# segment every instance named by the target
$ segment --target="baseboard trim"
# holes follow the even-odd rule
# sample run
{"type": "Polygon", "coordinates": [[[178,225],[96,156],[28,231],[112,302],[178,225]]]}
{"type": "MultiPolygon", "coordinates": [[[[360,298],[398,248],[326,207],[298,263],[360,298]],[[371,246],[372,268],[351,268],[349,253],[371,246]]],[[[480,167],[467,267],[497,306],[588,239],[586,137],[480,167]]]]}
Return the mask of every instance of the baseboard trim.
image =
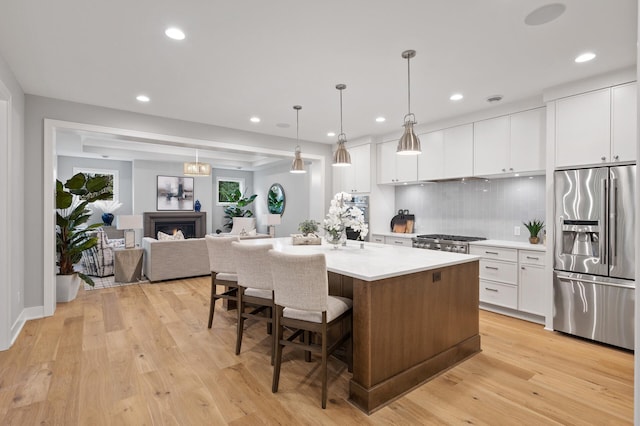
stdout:
{"type": "Polygon", "coordinates": [[[28,307],[23,309],[11,328],[10,333],[11,338],[10,339],[9,346],[6,348],[1,348],[1,350],[5,350],[10,348],[15,342],[27,321],[29,320],[43,318],[44,316],[44,306],[37,306],[35,307],[28,307]]]}

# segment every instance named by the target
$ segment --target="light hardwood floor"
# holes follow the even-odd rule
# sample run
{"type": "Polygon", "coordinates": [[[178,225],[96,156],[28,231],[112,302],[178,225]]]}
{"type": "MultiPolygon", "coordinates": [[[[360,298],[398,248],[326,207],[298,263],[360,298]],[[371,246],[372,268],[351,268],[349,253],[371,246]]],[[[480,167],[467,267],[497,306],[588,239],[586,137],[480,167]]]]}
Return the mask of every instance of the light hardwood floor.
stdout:
{"type": "Polygon", "coordinates": [[[80,290],[78,300],[58,306],[55,316],[28,322],[11,350],[0,352],[0,425],[86,425],[323,424],[508,424],[531,425],[554,424],[631,424],[633,415],[633,354],[548,331],[535,324],[481,311],[480,324],[483,351],[369,416],[347,403],[349,374],[342,362],[330,359],[329,400],[326,411],[320,408],[319,362],[305,363],[303,354],[285,351],[278,394],[271,394],[272,369],[269,364],[269,341],[263,324],[248,322],[240,356],[234,355],[235,313],[217,309],[212,330],[206,328],[208,315],[209,277],[154,284],[143,284],[92,291],[80,290]]]}

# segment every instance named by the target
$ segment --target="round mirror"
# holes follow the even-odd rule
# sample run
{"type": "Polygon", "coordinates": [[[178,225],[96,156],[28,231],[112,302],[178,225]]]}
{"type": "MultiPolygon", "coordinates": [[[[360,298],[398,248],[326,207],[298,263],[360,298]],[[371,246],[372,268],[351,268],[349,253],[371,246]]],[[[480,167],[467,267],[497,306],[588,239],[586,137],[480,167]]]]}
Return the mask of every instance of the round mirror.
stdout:
{"type": "Polygon", "coordinates": [[[285,207],[285,193],[283,188],[280,184],[276,183],[269,188],[268,195],[268,210],[270,214],[278,214],[282,215],[284,211],[285,207]]]}

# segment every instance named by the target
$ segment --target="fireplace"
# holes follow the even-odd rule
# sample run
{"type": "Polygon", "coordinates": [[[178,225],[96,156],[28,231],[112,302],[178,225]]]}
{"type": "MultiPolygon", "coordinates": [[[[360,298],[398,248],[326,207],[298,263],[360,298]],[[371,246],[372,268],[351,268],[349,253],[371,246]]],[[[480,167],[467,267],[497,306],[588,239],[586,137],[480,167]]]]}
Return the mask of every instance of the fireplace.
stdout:
{"type": "Polygon", "coordinates": [[[160,231],[170,235],[180,229],[186,238],[203,238],[206,232],[206,212],[143,212],[144,222],[144,236],[147,237],[157,238],[157,233],[160,231]]]}

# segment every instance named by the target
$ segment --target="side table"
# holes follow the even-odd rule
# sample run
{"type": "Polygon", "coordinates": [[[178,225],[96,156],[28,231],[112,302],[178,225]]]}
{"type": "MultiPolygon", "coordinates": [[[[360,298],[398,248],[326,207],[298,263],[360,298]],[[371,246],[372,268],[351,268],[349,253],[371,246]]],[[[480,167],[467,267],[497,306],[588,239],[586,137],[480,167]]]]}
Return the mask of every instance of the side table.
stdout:
{"type": "Polygon", "coordinates": [[[115,282],[127,283],[141,280],[142,276],[142,267],[144,250],[141,248],[121,248],[117,249],[114,249],[114,266],[115,282]]]}

